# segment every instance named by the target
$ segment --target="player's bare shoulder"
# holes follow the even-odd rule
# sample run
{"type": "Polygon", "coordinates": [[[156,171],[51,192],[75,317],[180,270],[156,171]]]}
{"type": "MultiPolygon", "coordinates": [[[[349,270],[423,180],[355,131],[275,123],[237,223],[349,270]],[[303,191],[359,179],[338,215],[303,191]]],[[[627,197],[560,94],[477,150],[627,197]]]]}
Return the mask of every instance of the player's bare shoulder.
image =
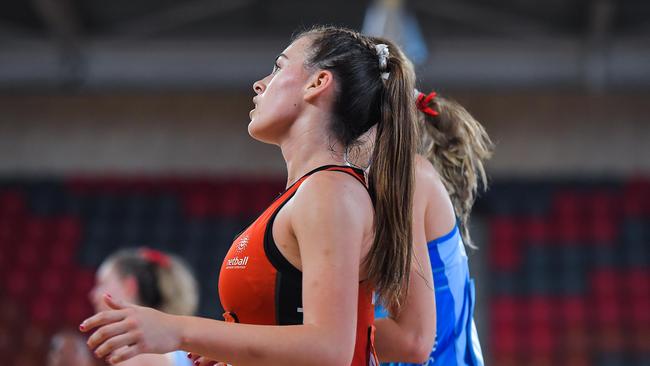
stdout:
{"type": "Polygon", "coordinates": [[[436,188],[439,189],[442,184],[439,174],[429,160],[422,155],[416,154],[415,157],[415,173],[416,189],[423,189],[427,190],[436,188]]]}
{"type": "Polygon", "coordinates": [[[307,205],[314,209],[318,206],[337,206],[337,214],[343,216],[351,215],[361,218],[372,218],[374,211],[370,196],[364,185],[357,179],[349,174],[338,171],[319,171],[310,176],[298,189],[294,198],[294,206],[300,206],[307,205]]]}
{"type": "Polygon", "coordinates": [[[431,209],[449,211],[453,214],[453,209],[449,198],[449,194],[443,182],[439,173],[428,159],[420,155],[415,155],[415,202],[422,201],[427,202],[427,206],[431,209]]]}

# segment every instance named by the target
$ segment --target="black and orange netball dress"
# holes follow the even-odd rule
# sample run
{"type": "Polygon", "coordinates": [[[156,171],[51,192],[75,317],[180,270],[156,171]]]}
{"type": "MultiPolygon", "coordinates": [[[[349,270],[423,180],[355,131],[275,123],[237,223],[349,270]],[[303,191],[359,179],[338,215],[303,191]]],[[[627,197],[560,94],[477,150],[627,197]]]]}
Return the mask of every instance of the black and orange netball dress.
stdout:
{"type": "MultiPolygon", "coordinates": [[[[349,174],[359,180],[365,186],[363,171],[345,166],[328,165],[320,167],[309,172],[288,188],[243,232],[235,239],[222,264],[219,281],[219,293],[226,321],[262,325],[297,325],[303,323],[302,299],[302,273],[284,258],[276,246],[272,234],[273,222],[278,212],[293,196],[302,183],[317,171],[337,171],[349,174]]],[[[374,308],[372,301],[372,288],[362,281],[359,286],[356,342],[353,360],[351,366],[365,366],[378,364],[373,345],[373,334],[374,308]]]]}

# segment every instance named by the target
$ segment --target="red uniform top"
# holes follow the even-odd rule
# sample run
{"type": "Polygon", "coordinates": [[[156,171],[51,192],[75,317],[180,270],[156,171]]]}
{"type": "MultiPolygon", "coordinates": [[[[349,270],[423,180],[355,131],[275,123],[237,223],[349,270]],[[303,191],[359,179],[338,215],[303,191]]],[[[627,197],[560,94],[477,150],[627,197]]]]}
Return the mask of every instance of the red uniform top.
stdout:
{"type": "MultiPolygon", "coordinates": [[[[225,258],[221,268],[219,280],[219,293],[226,321],[265,325],[295,325],[303,323],[302,302],[302,273],[283,257],[273,240],[272,226],[277,213],[293,196],[301,184],[312,174],[318,171],[339,171],[352,175],[366,186],[362,170],[344,166],[329,165],[317,168],[305,175],[287,189],[244,231],[234,241],[225,258]]],[[[378,365],[373,344],[373,334],[374,310],[372,289],[364,282],[359,283],[356,341],[352,366],[378,365]]]]}

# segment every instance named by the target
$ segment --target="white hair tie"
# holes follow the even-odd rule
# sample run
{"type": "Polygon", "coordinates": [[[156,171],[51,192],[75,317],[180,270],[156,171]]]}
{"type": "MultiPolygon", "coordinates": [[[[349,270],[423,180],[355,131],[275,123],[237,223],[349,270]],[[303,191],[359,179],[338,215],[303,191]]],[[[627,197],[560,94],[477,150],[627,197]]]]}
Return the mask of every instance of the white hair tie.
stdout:
{"type": "Polygon", "coordinates": [[[375,49],[378,57],[379,65],[379,70],[382,71],[381,76],[382,80],[387,80],[389,76],[389,72],[384,72],[387,68],[388,64],[388,59],[390,55],[388,45],[384,44],[376,44],[375,49]]]}

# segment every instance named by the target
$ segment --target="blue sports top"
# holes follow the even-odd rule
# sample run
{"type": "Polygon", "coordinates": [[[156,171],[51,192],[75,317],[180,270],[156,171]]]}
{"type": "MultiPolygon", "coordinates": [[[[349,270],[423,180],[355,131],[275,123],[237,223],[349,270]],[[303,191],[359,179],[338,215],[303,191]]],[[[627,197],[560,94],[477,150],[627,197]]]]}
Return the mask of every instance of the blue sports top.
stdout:
{"type": "MultiPolygon", "coordinates": [[[[427,243],[432,268],[436,299],[436,341],[428,361],[422,365],[460,365],[483,366],[483,357],[473,317],[475,298],[474,280],[469,277],[468,258],[457,224],[448,234],[427,243]]],[[[375,318],[382,318],[387,316],[386,310],[377,305],[375,312],[375,318]]],[[[415,365],[404,363],[392,363],[383,365],[398,366],[415,365]]]]}

